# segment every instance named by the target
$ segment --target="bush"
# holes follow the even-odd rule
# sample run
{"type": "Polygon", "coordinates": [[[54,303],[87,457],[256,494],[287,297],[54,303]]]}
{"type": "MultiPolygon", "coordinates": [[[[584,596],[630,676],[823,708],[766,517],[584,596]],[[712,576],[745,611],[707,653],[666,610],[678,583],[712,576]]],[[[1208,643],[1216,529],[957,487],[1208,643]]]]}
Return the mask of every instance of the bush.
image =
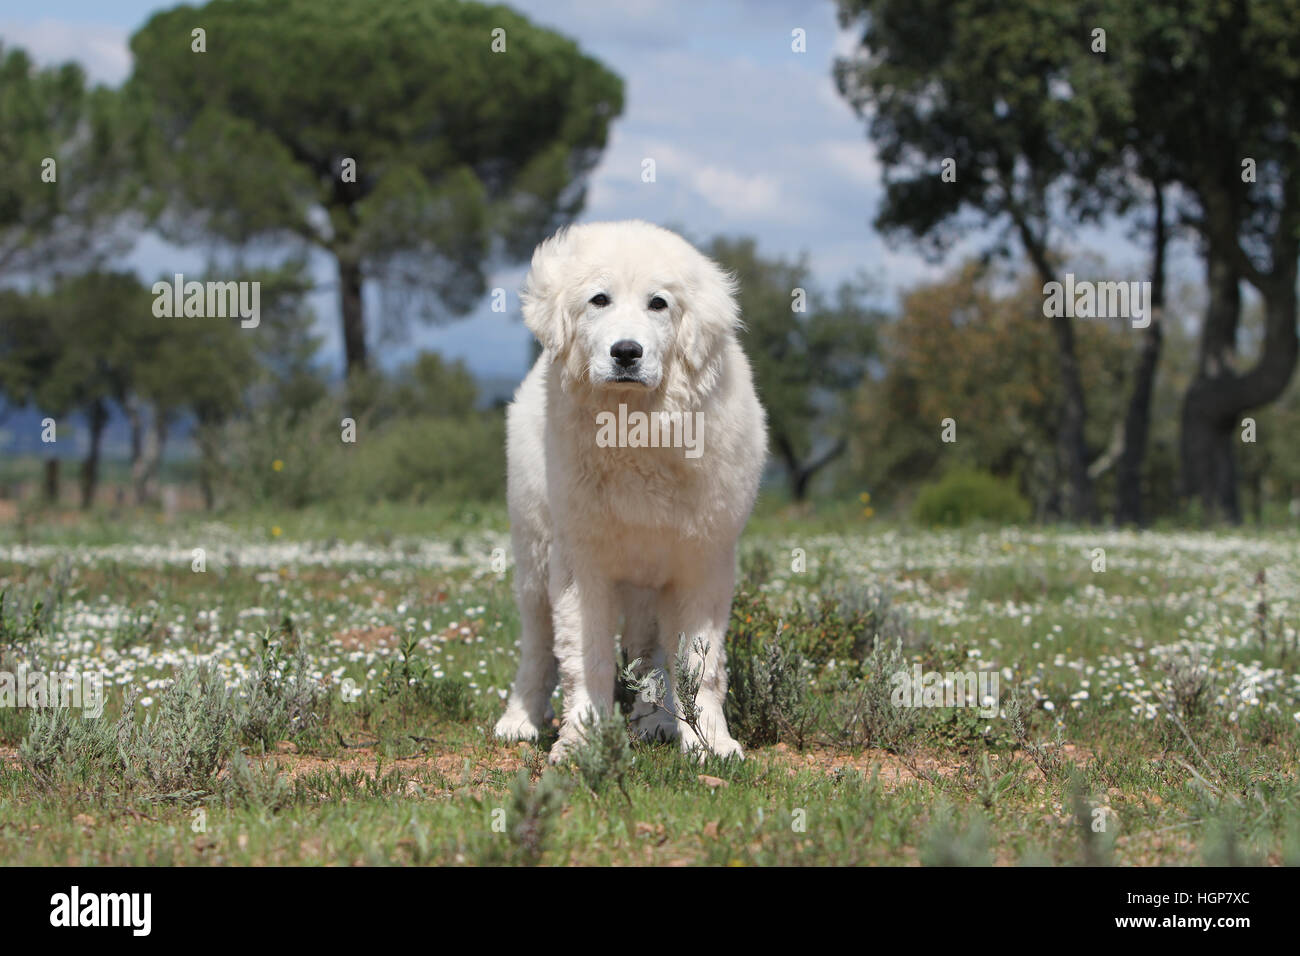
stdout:
{"type": "Polygon", "coordinates": [[[915,730],[918,720],[916,711],[891,706],[892,675],[908,666],[908,654],[926,647],[929,636],[917,630],[893,607],[888,594],[877,588],[843,584],[833,587],[813,606],[776,607],[766,595],[742,594],[736,598],[727,637],[729,688],[725,707],[729,727],[741,743],[749,748],[783,741],[801,749],[814,739],[825,739],[834,746],[854,750],[873,745],[896,750],[915,730]],[[813,693],[819,683],[829,685],[824,696],[813,693]]]}
{"type": "Polygon", "coordinates": [[[342,442],[342,420],[348,415],[339,401],[328,398],[305,412],[293,413],[271,407],[258,408],[249,418],[227,424],[214,444],[219,447],[218,484],[226,501],[293,508],[322,503],[339,503],[353,506],[358,502],[486,501],[505,496],[504,419],[500,412],[472,412],[457,418],[427,416],[381,419],[376,423],[362,415],[356,420],[356,443],[342,442]]]}
{"type": "Polygon", "coordinates": [[[584,740],[572,753],[571,760],[583,782],[592,792],[600,794],[613,784],[628,798],[625,782],[633,763],[633,757],[627,721],[617,706],[613,714],[587,724],[584,728],[584,740]]]}
{"type": "MultiPolygon", "coordinates": [[[[235,713],[231,698],[219,673],[205,666],[185,671],[159,695],[155,708],[149,713],[129,746],[122,751],[128,760],[128,773],[158,796],[185,799],[199,797],[215,791],[219,774],[234,750],[235,713]]],[[[133,713],[131,707],[126,709],[128,717],[133,713]]]]}
{"type": "Polygon", "coordinates": [[[353,460],[348,479],[353,494],[368,501],[408,501],[420,503],[432,500],[483,501],[505,497],[504,417],[496,413],[480,413],[462,419],[426,418],[401,419],[382,428],[353,460]]]}
{"type": "Polygon", "coordinates": [[[909,663],[900,638],[891,644],[878,639],[863,662],[863,675],[856,679],[846,674],[841,674],[831,696],[827,709],[827,726],[833,745],[850,750],[859,750],[865,747],[877,747],[892,751],[899,750],[916,731],[920,718],[917,708],[895,706],[893,701],[894,675],[907,669],[909,663]]]}
{"type": "Polygon", "coordinates": [[[919,523],[932,526],[961,526],[974,521],[984,521],[1001,524],[1015,524],[1028,520],[1031,512],[1030,504],[1011,483],[985,472],[961,467],[950,472],[937,482],[924,486],[919,493],[913,509],[913,517],[919,523]]]}
{"type": "Polygon", "coordinates": [[[781,646],[779,633],[766,640],[749,632],[732,630],[727,649],[729,683],[725,712],[729,729],[745,748],[772,745],[786,738],[802,750],[815,723],[816,716],[810,699],[809,688],[813,666],[796,650],[781,646]]]}
{"type": "Polygon", "coordinates": [[[66,708],[50,708],[33,713],[19,752],[20,760],[37,781],[50,788],[70,785],[103,793],[134,789],[152,798],[187,800],[200,798],[217,790],[219,775],[235,750],[235,713],[231,697],[217,672],[202,667],[187,669],[159,695],[156,706],[139,725],[135,722],[134,697],[128,700],[121,717],[115,723],[101,718],[88,720],[66,708]]]}
{"type": "Polygon", "coordinates": [[[279,642],[270,640],[269,635],[263,638],[263,652],[235,702],[235,733],[240,740],[265,752],[281,740],[313,729],[319,725],[326,694],[324,686],[309,675],[309,655],[300,639],[293,655],[285,659],[279,642]]]}

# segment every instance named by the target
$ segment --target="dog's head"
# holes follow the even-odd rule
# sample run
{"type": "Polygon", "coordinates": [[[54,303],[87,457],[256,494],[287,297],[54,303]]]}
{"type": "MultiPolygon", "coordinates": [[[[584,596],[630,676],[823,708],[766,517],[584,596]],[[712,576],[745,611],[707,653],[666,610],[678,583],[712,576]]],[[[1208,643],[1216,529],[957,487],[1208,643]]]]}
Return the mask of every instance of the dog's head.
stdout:
{"type": "Polygon", "coordinates": [[[739,324],[733,279],[678,235],[643,221],[575,225],[540,244],[534,253],[522,298],[525,323],[560,365],[565,390],[651,391],[684,387],[693,391],[715,376],[722,348],[739,324]]]}

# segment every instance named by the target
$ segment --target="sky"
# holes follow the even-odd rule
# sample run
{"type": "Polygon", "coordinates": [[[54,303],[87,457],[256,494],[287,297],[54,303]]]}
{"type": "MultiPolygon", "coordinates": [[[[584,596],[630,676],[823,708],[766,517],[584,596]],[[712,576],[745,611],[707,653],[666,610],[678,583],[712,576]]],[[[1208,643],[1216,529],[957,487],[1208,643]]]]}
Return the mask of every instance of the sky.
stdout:
{"type": "MultiPolygon", "coordinates": [[[[864,271],[889,306],[910,286],[936,276],[981,245],[975,234],[939,265],[927,262],[913,245],[888,243],[870,226],[883,192],[880,165],[861,121],[835,90],[831,72],[834,58],[853,49],[853,37],[839,30],[831,0],[619,0],[521,0],[507,4],[538,23],[562,32],[624,79],[626,104],[590,182],[582,221],[638,218],[679,227],[699,241],[721,234],[754,236],[763,255],[793,258],[806,253],[817,285],[827,289],[864,271]],[[656,159],[657,182],[640,181],[644,157],[656,159]],[[792,30],[804,30],[807,52],[792,51],[792,30]]],[[[0,39],[25,48],[41,64],[77,59],[94,81],[117,86],[131,71],[128,37],[154,12],[174,5],[137,0],[44,0],[32,5],[0,0],[0,39]]],[[[372,344],[372,352],[388,367],[427,347],[466,361],[477,375],[496,379],[522,378],[532,347],[512,293],[507,314],[490,312],[488,298],[466,318],[438,328],[413,323],[405,340],[372,344]]],[[[313,265],[321,290],[313,299],[324,344],[322,358],[333,368],[341,367],[341,340],[332,263],[322,255],[313,265]]],[[[155,237],[144,237],[129,258],[143,278],[203,267],[202,251],[173,248],[155,237]]],[[[1144,258],[1120,225],[1070,236],[1071,242],[1103,251],[1110,266],[1140,279],[1144,258]]],[[[492,274],[489,285],[517,292],[526,270],[523,264],[492,274]]],[[[367,310],[379,309],[378,296],[367,293],[367,310]]]]}

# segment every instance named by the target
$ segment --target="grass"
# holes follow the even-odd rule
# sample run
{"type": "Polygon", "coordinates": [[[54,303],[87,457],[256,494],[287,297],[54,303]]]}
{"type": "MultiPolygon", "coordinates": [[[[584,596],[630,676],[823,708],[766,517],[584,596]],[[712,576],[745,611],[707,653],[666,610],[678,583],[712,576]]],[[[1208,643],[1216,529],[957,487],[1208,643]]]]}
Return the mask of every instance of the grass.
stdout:
{"type": "Polygon", "coordinates": [[[621,718],[597,729],[569,767],[548,769],[543,748],[497,743],[489,732],[513,673],[518,625],[507,573],[498,573],[492,555],[507,545],[505,517],[488,510],[385,508],[348,516],[321,511],[208,518],[39,521],[0,528],[0,672],[27,667],[108,674],[103,717],[0,706],[0,861],[16,864],[1103,864],[1300,863],[1300,678],[1300,535],[1295,531],[1213,533],[1011,529],[920,531],[861,519],[827,522],[763,513],[743,540],[740,582],[728,642],[733,674],[729,718],[749,757],[743,762],[687,761],[672,744],[632,741],[621,718]],[[999,676],[998,715],[984,720],[969,707],[895,708],[889,676],[913,665],[938,673],[978,671],[999,676]],[[1106,571],[1094,571],[1096,547],[1106,550],[1106,571]]]}

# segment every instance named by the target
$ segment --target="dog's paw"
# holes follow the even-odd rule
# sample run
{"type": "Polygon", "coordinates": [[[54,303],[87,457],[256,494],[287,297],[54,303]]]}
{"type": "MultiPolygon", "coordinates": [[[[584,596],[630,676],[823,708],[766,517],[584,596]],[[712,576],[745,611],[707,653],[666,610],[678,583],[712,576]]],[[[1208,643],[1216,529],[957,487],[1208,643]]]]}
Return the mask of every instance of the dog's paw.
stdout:
{"type": "Polygon", "coordinates": [[[715,755],[724,759],[732,757],[743,760],[744,754],[741,745],[734,739],[729,736],[722,735],[709,743],[709,750],[715,755]]]}
{"type": "Polygon", "coordinates": [[[703,742],[693,731],[683,730],[681,734],[681,744],[682,752],[689,756],[693,755],[698,762],[702,763],[711,755],[723,758],[733,757],[743,760],[744,754],[741,745],[733,738],[725,732],[710,734],[703,742]]]}
{"type": "Polygon", "coordinates": [[[535,723],[523,712],[508,708],[506,713],[496,724],[494,728],[494,735],[504,741],[537,740],[539,734],[539,730],[535,723]]]}
{"type": "Polygon", "coordinates": [[[559,737],[549,750],[548,760],[551,765],[557,765],[567,762],[575,750],[583,744],[583,737],[577,733],[570,733],[562,729],[559,737]]]}
{"type": "Polygon", "coordinates": [[[661,709],[656,709],[647,712],[638,714],[635,708],[629,724],[633,732],[640,740],[672,740],[677,738],[679,733],[676,719],[672,715],[661,709]]]}

